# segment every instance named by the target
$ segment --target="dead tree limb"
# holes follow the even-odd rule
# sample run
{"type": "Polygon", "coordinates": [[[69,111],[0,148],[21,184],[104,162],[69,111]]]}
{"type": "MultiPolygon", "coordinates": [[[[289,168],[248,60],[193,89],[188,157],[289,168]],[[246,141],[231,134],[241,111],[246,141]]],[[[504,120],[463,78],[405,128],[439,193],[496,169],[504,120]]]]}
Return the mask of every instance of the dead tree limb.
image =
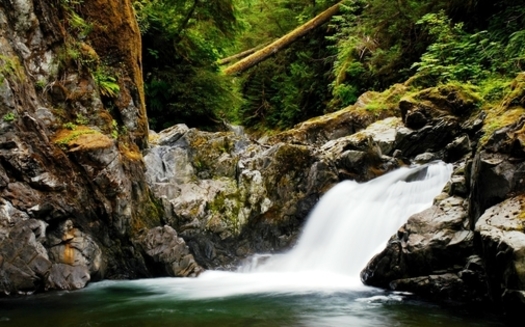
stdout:
{"type": "Polygon", "coordinates": [[[257,51],[225,69],[224,73],[228,75],[233,75],[242,72],[267,58],[282,49],[288,46],[301,37],[307,34],[314,29],[324,24],[333,16],[339,12],[340,4],[339,2],[324,11],[306,23],[302,25],[263,48],[257,51]]]}

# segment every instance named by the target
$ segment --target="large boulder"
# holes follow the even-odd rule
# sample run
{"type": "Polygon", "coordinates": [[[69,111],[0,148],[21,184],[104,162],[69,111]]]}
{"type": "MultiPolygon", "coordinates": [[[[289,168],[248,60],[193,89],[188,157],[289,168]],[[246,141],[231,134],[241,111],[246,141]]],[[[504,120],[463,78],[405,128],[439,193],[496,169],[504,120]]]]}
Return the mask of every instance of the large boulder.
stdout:
{"type": "MultiPolygon", "coordinates": [[[[484,272],[481,261],[474,251],[474,233],[470,228],[470,224],[467,212],[467,201],[458,195],[450,183],[445,189],[450,193],[444,193],[437,197],[432,207],[412,216],[389,241],[385,250],[375,256],[361,273],[361,278],[365,284],[387,288],[400,291],[408,291],[436,299],[448,301],[477,302],[487,300],[487,293],[484,272]]],[[[453,179],[462,176],[463,172],[462,166],[455,170],[453,179]]]]}
{"type": "Polygon", "coordinates": [[[161,199],[165,214],[165,221],[180,233],[190,247],[197,261],[206,268],[231,266],[238,258],[252,253],[274,251],[289,246],[295,238],[297,229],[322,192],[326,191],[337,179],[334,167],[315,157],[313,148],[309,146],[282,143],[264,144],[251,138],[240,129],[231,127],[231,131],[211,133],[190,129],[183,125],[178,125],[152,136],[152,147],[145,157],[148,180],[157,197],[161,199]],[[268,230],[267,237],[261,237],[261,230],[268,230]]]}
{"type": "Polygon", "coordinates": [[[7,295],[14,294],[30,294],[43,289],[43,286],[52,267],[52,263],[49,259],[47,252],[42,243],[45,241],[46,224],[41,221],[33,219],[28,219],[16,223],[6,231],[0,241],[0,292],[7,295]]]}
{"type": "Polygon", "coordinates": [[[144,230],[138,240],[138,244],[142,246],[147,255],[156,263],[160,270],[160,273],[175,277],[194,277],[199,275],[204,270],[195,261],[187,246],[182,238],[178,237],[177,232],[169,226],[160,226],[148,230],[144,230]]]}
{"type": "Polygon", "coordinates": [[[492,297],[495,302],[503,305],[503,310],[514,316],[521,316],[525,303],[525,195],[520,195],[506,200],[486,210],[476,223],[475,227],[476,235],[480,241],[492,297]]]}

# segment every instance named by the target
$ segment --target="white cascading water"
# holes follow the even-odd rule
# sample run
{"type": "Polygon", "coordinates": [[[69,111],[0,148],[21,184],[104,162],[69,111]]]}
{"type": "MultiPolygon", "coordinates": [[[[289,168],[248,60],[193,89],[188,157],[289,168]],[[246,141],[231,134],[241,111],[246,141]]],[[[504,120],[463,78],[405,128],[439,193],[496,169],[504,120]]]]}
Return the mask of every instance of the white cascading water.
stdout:
{"type": "Polygon", "coordinates": [[[410,216],[427,208],[431,205],[434,197],[439,194],[450,177],[453,166],[440,163],[412,168],[402,168],[363,184],[350,181],[341,182],[323,196],[310,215],[297,244],[291,251],[283,255],[273,257],[259,267],[255,268],[256,271],[323,271],[353,276],[357,276],[374,254],[378,253],[385,245],[387,241],[406,221],[410,216]]]}
{"type": "MultiPolygon", "coordinates": [[[[438,195],[449,179],[452,171],[452,166],[441,163],[421,167],[409,168],[402,168],[363,184],[347,181],[338,184],[323,196],[312,212],[296,246],[289,252],[281,255],[265,256],[255,256],[252,263],[240,268],[239,272],[207,271],[197,278],[171,278],[129,281],[131,285],[138,284],[173,297],[189,299],[202,299],[251,294],[327,292],[355,291],[367,288],[360,282],[359,273],[374,254],[382,250],[388,240],[411,215],[430,207],[434,197],[438,195]]],[[[109,282],[97,283],[102,287],[109,282]]]]}

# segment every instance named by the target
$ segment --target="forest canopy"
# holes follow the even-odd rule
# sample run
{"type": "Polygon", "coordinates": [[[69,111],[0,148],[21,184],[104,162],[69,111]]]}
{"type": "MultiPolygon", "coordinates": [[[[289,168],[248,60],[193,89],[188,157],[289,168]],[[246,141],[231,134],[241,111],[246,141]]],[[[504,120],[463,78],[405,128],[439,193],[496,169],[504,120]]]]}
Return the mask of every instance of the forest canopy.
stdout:
{"type": "Polygon", "coordinates": [[[368,90],[382,91],[399,82],[416,89],[446,83],[468,83],[487,101],[501,100],[517,73],[523,70],[525,62],[525,0],[472,1],[452,0],[349,0],[339,1],[317,0],[135,0],[134,5],[143,37],[143,60],[148,112],[151,127],[157,130],[182,122],[194,127],[215,128],[225,122],[242,124],[251,129],[265,131],[287,128],[307,118],[337,110],[354,103],[359,95],[368,90]],[[254,48],[264,46],[290,32],[339,2],[339,11],[330,20],[242,73],[228,76],[222,72],[232,61],[222,67],[219,60],[254,48]]]}

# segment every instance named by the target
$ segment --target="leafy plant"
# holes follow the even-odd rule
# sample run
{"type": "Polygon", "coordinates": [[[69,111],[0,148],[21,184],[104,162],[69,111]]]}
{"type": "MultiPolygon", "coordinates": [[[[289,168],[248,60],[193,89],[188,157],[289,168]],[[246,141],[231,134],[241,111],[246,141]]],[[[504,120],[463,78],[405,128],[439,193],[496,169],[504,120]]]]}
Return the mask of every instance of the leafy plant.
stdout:
{"type": "Polygon", "coordinates": [[[10,112],[6,114],[3,117],[3,121],[6,122],[12,122],[16,117],[16,115],[12,112],[10,112]]]}
{"type": "Polygon", "coordinates": [[[117,121],[113,119],[112,122],[112,126],[111,135],[113,139],[117,139],[119,135],[118,129],[118,125],[117,121]]]}
{"type": "Polygon", "coordinates": [[[94,79],[99,88],[101,95],[111,98],[117,98],[120,91],[120,87],[118,83],[117,78],[113,76],[108,73],[108,69],[104,66],[100,66],[97,70],[94,71],[93,76],[94,79]]]}
{"type": "Polygon", "coordinates": [[[64,123],[63,126],[65,129],[74,130],[77,128],[77,125],[71,122],[66,122],[68,123],[64,123]]]}
{"type": "Polygon", "coordinates": [[[76,116],[75,123],[78,125],[87,125],[89,123],[89,119],[82,114],[80,113],[79,112],[76,116]]]}

